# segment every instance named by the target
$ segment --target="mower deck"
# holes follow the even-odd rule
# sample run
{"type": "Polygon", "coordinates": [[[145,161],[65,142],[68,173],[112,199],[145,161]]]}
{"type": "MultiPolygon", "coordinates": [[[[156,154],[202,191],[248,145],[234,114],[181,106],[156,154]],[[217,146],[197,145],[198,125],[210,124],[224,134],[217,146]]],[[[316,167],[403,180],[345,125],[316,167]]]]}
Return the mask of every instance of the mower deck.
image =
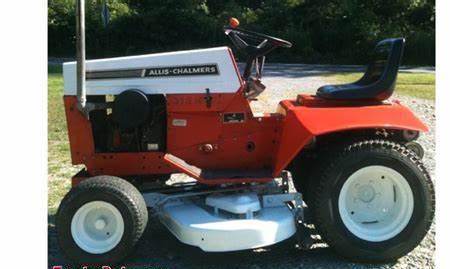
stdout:
{"type": "Polygon", "coordinates": [[[156,211],[160,220],[181,242],[198,247],[205,251],[212,252],[234,251],[261,247],[271,245],[287,239],[296,233],[296,213],[301,211],[301,195],[297,193],[271,193],[261,189],[252,191],[248,188],[240,191],[236,190],[230,193],[208,192],[195,192],[190,195],[183,194],[177,195],[162,195],[158,193],[143,193],[147,206],[156,211]],[[288,207],[286,203],[293,200],[296,208],[288,207]]]}
{"type": "Polygon", "coordinates": [[[169,205],[164,207],[161,221],[181,242],[201,248],[203,251],[214,252],[232,251],[257,248],[274,244],[284,240],[294,235],[296,231],[294,219],[293,215],[286,206],[261,210],[256,219],[237,219],[231,220],[227,219],[225,214],[217,215],[210,214],[209,212],[191,202],[187,202],[179,205],[169,205]]]}

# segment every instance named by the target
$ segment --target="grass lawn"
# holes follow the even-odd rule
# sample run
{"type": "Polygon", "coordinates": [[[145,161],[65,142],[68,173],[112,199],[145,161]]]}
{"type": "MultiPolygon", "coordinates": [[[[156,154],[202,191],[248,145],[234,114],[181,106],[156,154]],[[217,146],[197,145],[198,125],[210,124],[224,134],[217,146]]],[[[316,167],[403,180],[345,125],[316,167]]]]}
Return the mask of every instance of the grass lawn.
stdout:
{"type": "MultiPolygon", "coordinates": [[[[400,73],[398,77],[396,86],[395,93],[401,95],[405,95],[424,99],[428,99],[435,100],[435,74],[419,73],[400,73]]],[[[337,84],[354,82],[355,81],[362,77],[363,73],[340,73],[338,74],[333,74],[325,76],[327,80],[331,83],[335,83],[337,84]]]]}
{"type": "Polygon", "coordinates": [[[48,78],[48,150],[48,186],[49,190],[48,205],[49,214],[51,215],[55,213],[60,201],[64,195],[70,188],[70,177],[80,169],[71,165],[70,154],[65,117],[63,103],[63,81],[61,73],[49,73],[48,78]]]}

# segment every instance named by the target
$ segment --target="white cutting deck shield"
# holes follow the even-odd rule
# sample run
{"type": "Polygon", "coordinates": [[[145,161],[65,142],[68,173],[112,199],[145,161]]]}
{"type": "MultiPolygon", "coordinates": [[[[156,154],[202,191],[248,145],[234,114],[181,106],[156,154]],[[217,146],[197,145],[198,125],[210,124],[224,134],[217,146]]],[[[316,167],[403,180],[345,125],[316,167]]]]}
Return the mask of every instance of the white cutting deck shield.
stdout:
{"type": "MultiPolygon", "coordinates": [[[[296,228],[293,212],[285,205],[267,207],[259,209],[252,218],[231,218],[226,214],[212,212],[212,207],[205,206],[201,206],[188,200],[180,200],[175,202],[166,204],[160,208],[159,216],[162,222],[181,242],[198,247],[207,252],[221,252],[251,249],[272,245],[287,239],[295,234],[296,228]]],[[[234,212],[242,210],[244,212],[255,210],[252,197],[257,194],[241,194],[237,196],[230,194],[230,200],[237,199],[243,201],[235,206],[229,205],[227,199],[227,195],[220,198],[214,197],[214,207],[223,208],[234,212]],[[249,201],[246,206],[244,200],[249,201]],[[248,199],[238,199],[241,198],[250,198],[248,199]]]]}

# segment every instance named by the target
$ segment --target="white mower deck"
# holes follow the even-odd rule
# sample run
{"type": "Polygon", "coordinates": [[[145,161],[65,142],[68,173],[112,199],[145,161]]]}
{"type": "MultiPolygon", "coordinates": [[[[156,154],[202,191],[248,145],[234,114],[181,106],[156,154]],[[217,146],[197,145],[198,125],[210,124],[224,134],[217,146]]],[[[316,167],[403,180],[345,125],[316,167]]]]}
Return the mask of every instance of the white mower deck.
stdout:
{"type": "Polygon", "coordinates": [[[160,206],[155,205],[154,201],[158,195],[153,193],[143,194],[148,206],[156,210],[161,221],[181,242],[201,248],[203,251],[214,252],[234,251],[261,247],[275,244],[289,238],[296,233],[296,213],[298,209],[289,208],[286,203],[290,201],[301,201],[301,196],[297,193],[264,195],[253,192],[246,192],[242,193],[222,194],[210,194],[206,196],[199,196],[176,198],[164,197],[165,202],[160,206]]]}

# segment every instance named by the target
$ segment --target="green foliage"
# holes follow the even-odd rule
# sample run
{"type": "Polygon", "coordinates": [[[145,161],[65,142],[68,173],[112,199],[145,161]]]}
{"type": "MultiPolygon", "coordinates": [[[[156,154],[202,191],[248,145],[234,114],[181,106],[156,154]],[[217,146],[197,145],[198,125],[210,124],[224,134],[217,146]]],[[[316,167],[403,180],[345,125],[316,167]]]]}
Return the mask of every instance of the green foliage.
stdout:
{"type": "Polygon", "coordinates": [[[51,74],[61,74],[62,72],[62,65],[60,64],[49,64],[48,67],[48,73],[51,74]]]}
{"type": "MultiPolygon", "coordinates": [[[[368,53],[380,39],[404,36],[407,40],[403,64],[415,64],[434,65],[435,51],[435,0],[244,0],[182,0],[108,0],[111,16],[110,24],[105,28],[102,23],[100,14],[103,0],[86,1],[87,6],[86,22],[88,57],[93,58],[205,47],[229,44],[222,30],[231,15],[241,20],[241,27],[265,33],[292,41],[295,45],[290,49],[277,50],[270,57],[270,61],[291,62],[340,63],[349,64],[366,63],[368,53]]],[[[49,55],[73,57],[75,53],[75,19],[74,0],[49,0],[48,16],[49,48],[49,55]]]]}

